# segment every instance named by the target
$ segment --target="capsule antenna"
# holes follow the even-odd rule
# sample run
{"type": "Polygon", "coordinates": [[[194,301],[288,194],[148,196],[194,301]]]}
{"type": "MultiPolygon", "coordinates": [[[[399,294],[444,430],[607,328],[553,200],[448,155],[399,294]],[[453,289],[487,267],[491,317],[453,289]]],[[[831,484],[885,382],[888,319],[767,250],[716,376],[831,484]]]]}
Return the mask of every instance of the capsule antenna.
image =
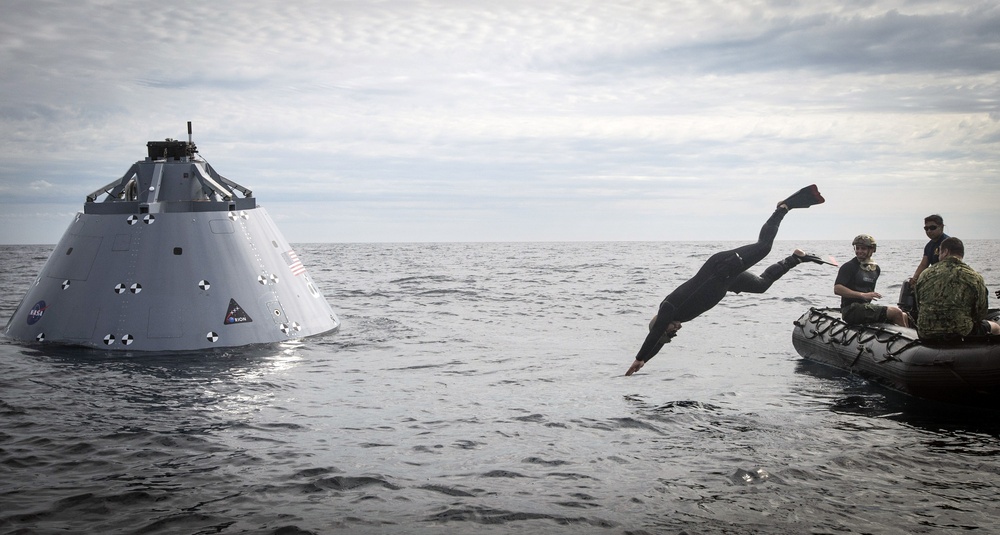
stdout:
{"type": "Polygon", "coordinates": [[[187,155],[190,157],[194,157],[194,155],[197,151],[197,148],[193,142],[192,135],[192,121],[187,121],[188,140],[187,149],[187,155]]]}

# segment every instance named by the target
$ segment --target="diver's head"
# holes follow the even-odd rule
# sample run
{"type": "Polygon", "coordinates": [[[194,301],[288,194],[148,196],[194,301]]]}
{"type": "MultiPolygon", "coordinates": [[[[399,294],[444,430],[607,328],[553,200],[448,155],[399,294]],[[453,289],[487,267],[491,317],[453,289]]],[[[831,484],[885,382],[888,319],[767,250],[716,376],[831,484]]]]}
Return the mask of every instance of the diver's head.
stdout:
{"type": "Polygon", "coordinates": [[[855,253],[859,260],[863,260],[871,257],[877,249],[877,243],[873,236],[865,234],[860,234],[854,238],[852,244],[855,249],[855,253]]]}

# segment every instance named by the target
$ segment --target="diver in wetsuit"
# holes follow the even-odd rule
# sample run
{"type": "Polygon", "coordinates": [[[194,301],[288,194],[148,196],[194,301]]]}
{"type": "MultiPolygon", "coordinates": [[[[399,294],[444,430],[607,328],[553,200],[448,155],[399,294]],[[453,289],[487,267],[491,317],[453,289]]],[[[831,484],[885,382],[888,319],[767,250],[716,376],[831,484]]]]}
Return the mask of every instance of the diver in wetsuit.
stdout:
{"type": "Polygon", "coordinates": [[[780,203],[761,229],[757,242],[714,254],[707,260],[694,277],[682,284],[663,300],[656,315],[650,325],[650,330],[633,363],[627,371],[626,376],[632,375],[657,353],[676,333],[683,323],[691,320],[718,304],[728,291],[735,292],[763,293],[779,278],[794,266],[804,261],[823,263],[819,258],[796,250],[794,254],[768,267],[759,277],[746,271],[769,254],[781,221],[790,209],[808,207],[825,201],[814,184],[802,189],[780,203]]]}

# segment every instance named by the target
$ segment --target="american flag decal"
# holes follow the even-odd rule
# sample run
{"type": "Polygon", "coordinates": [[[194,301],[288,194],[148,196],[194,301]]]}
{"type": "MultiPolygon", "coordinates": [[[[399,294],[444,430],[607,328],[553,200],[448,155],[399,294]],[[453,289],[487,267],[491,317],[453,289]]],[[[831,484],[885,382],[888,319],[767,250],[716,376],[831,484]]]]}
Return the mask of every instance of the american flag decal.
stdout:
{"type": "Polygon", "coordinates": [[[286,261],[294,276],[300,275],[306,272],[305,268],[294,251],[291,250],[281,254],[283,258],[286,261]]]}

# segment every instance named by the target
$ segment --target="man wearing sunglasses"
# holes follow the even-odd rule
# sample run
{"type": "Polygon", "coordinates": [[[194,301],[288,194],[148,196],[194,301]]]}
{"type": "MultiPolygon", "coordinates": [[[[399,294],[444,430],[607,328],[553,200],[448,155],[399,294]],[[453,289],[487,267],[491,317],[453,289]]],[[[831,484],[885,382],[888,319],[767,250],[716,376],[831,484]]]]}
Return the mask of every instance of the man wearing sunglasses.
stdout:
{"type": "Polygon", "coordinates": [[[924,220],[924,229],[926,234],[930,241],[925,245],[923,257],[909,281],[911,287],[915,284],[922,272],[928,267],[939,261],[940,246],[943,241],[950,237],[944,233],[944,226],[942,216],[935,214],[926,217],[924,220]]]}

